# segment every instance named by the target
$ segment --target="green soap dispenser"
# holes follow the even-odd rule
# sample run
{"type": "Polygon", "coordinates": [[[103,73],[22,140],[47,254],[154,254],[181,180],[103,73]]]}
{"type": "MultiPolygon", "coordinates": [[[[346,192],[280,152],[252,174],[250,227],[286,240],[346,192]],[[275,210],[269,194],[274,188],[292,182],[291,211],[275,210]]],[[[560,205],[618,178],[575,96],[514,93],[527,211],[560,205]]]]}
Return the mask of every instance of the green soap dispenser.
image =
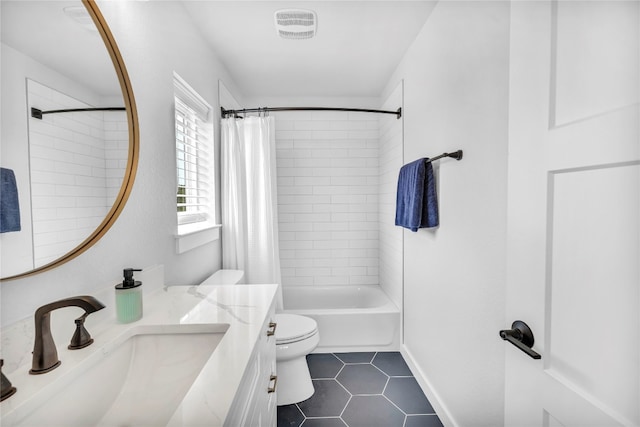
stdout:
{"type": "Polygon", "coordinates": [[[142,282],[138,281],[134,281],[133,275],[135,271],[143,271],[138,269],[127,268],[123,270],[124,279],[122,283],[115,286],[116,292],[116,309],[117,319],[119,323],[130,323],[139,320],[142,316],[143,312],[142,293],[141,287],[142,282]]]}

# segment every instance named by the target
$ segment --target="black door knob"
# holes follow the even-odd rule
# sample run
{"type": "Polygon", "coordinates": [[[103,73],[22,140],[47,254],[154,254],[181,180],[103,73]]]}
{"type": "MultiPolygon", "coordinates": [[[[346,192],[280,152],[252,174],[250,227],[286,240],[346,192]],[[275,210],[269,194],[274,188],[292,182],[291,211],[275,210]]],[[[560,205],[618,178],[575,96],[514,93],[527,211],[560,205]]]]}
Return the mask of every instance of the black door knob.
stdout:
{"type": "Polygon", "coordinates": [[[534,359],[541,359],[541,355],[531,349],[534,343],[534,337],[532,332],[528,325],[525,322],[517,320],[512,323],[512,329],[506,330],[502,330],[498,333],[502,339],[508,341],[525,353],[534,359]]]}

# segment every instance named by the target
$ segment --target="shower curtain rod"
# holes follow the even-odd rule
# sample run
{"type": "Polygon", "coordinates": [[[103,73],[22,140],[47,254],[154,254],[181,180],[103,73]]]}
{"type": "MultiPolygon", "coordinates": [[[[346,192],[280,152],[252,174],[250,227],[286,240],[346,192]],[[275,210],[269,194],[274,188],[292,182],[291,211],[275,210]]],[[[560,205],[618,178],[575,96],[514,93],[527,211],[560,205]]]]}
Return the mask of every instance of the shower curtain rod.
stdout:
{"type": "Polygon", "coordinates": [[[463,155],[463,150],[458,150],[458,151],[451,153],[444,153],[435,157],[429,159],[424,162],[428,163],[446,157],[450,157],[455,159],[459,161],[460,160],[462,159],[463,155]]]}
{"type": "Polygon", "coordinates": [[[38,119],[42,119],[42,115],[47,114],[60,113],[73,112],[96,111],[124,111],[127,109],[124,107],[112,107],[90,108],[67,109],[43,111],[33,107],[31,109],[31,117],[38,119]]]}
{"type": "Polygon", "coordinates": [[[317,107],[266,107],[245,109],[233,110],[228,110],[221,106],[222,119],[230,115],[236,116],[238,114],[257,112],[295,111],[336,111],[359,112],[364,112],[388,114],[396,115],[397,119],[402,118],[402,109],[398,108],[396,111],[380,110],[369,109],[347,108],[317,107]]]}

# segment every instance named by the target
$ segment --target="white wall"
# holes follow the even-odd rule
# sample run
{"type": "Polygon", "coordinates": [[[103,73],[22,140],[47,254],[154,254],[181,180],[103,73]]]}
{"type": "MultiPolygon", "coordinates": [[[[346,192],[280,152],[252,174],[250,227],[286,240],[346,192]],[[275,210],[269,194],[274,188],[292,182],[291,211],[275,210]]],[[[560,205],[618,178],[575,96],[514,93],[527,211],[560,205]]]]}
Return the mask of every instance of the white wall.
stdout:
{"type": "MultiPolygon", "coordinates": [[[[402,228],[395,226],[395,214],[398,173],[403,163],[403,119],[398,120],[395,116],[381,115],[379,119],[379,141],[378,204],[379,262],[379,283],[385,292],[399,308],[402,308],[403,258],[403,235],[402,228]]],[[[381,108],[385,110],[395,110],[403,105],[402,90],[402,84],[399,84],[383,104],[381,108]]]]}
{"type": "MultiPolygon", "coordinates": [[[[177,72],[218,111],[218,79],[224,80],[227,85],[233,85],[229,74],[209,48],[194,31],[188,29],[189,21],[179,2],[119,2],[99,1],[100,6],[120,48],[130,76],[138,110],[140,130],[140,155],[135,183],[127,205],[114,225],[98,244],[77,258],[59,268],[29,278],[1,283],[2,326],[32,314],[38,306],[56,299],[72,295],[85,294],[121,278],[121,270],[126,267],[143,267],[159,264],[165,264],[167,284],[195,284],[221,267],[220,241],[191,250],[181,255],[176,255],[174,234],[176,230],[175,195],[175,156],[173,110],[173,70],[177,72]]],[[[219,136],[216,136],[216,149],[219,153],[219,136]]]]}
{"type": "Polygon", "coordinates": [[[507,163],[509,8],[508,2],[439,2],[390,81],[386,93],[391,93],[404,78],[404,163],[458,149],[464,149],[464,159],[459,162],[452,159],[441,160],[436,165],[440,213],[440,227],[434,230],[404,231],[404,353],[417,370],[416,375],[448,425],[471,426],[497,426],[503,424],[504,372],[504,345],[498,336],[498,330],[504,328],[505,292],[506,182],[507,163]]]}

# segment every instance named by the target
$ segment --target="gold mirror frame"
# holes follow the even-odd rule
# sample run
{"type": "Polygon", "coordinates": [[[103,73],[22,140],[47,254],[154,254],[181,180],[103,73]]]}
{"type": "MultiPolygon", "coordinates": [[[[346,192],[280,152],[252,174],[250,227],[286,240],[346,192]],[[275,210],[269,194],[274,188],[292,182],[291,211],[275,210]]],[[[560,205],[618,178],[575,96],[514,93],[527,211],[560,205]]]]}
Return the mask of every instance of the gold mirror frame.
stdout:
{"type": "Polygon", "coordinates": [[[62,265],[72,260],[93,246],[110,228],[115,222],[124,208],[132,189],[137,169],[139,153],[139,130],[135,100],[130,80],[122,57],[112,34],[103,16],[94,0],[81,0],[90,15],[99,32],[113,63],[121,88],[127,115],[129,138],[128,158],[122,185],[114,204],[104,219],[94,232],[78,246],[63,256],[54,261],[30,271],[0,279],[0,281],[7,281],[26,277],[47,271],[62,265]]]}

